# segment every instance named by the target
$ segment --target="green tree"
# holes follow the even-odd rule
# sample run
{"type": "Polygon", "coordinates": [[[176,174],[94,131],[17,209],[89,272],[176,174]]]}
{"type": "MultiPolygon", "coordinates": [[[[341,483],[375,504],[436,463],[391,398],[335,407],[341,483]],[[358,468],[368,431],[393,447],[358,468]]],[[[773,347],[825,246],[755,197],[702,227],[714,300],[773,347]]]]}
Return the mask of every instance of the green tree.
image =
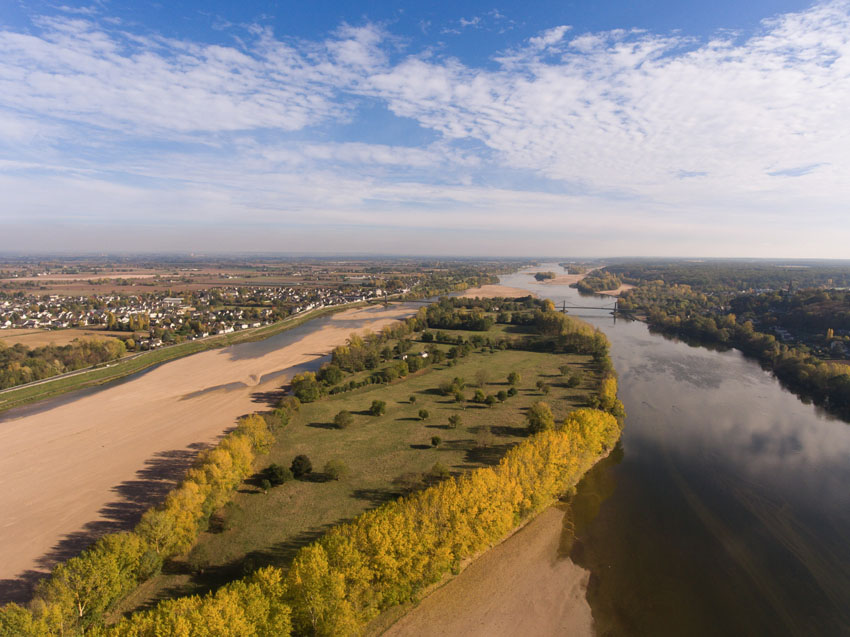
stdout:
{"type": "Polygon", "coordinates": [[[541,401],[535,403],[530,406],[526,415],[529,431],[531,433],[538,433],[542,431],[553,429],[555,424],[554,418],[550,406],[546,403],[541,401]]]}
{"type": "Polygon", "coordinates": [[[420,409],[418,413],[419,419],[424,421],[428,419],[430,415],[427,409],[420,409]]]}
{"type": "Polygon", "coordinates": [[[380,416],[386,413],[386,402],[381,400],[373,400],[371,405],[369,409],[370,414],[374,416],[380,416]]]}
{"type": "Polygon", "coordinates": [[[293,460],[291,466],[291,472],[295,478],[301,478],[312,472],[312,463],[309,458],[309,457],[303,454],[298,454],[293,460]]]}
{"type": "Polygon", "coordinates": [[[287,481],[292,479],[294,471],[278,464],[274,463],[271,464],[265,469],[264,474],[265,478],[269,481],[272,486],[277,486],[283,484],[287,481]]]}
{"type": "Polygon", "coordinates": [[[335,426],[339,429],[345,429],[353,423],[353,416],[348,410],[342,410],[336,414],[333,421],[335,426]]]}
{"type": "Polygon", "coordinates": [[[450,416],[448,420],[448,424],[449,428],[454,429],[459,428],[462,424],[462,420],[461,415],[455,414],[450,416]]]}
{"type": "Polygon", "coordinates": [[[439,436],[432,436],[431,439],[431,443],[432,447],[437,447],[441,444],[442,440],[443,439],[439,436]]]}
{"type": "Polygon", "coordinates": [[[521,381],[521,376],[517,371],[513,371],[508,374],[507,381],[512,387],[516,387],[521,381]]]}

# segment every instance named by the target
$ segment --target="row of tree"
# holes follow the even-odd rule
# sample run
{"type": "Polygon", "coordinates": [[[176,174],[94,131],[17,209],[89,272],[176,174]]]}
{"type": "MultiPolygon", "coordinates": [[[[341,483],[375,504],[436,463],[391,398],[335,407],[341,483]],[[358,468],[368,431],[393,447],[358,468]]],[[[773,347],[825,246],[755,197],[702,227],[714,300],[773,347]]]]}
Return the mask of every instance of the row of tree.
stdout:
{"type": "Polygon", "coordinates": [[[56,375],[115,360],[126,354],[126,347],[121,340],[110,338],[108,339],[79,339],[65,346],[49,345],[31,349],[20,343],[10,347],[5,346],[0,341],[0,390],[26,383],[51,377],[56,375]]]}

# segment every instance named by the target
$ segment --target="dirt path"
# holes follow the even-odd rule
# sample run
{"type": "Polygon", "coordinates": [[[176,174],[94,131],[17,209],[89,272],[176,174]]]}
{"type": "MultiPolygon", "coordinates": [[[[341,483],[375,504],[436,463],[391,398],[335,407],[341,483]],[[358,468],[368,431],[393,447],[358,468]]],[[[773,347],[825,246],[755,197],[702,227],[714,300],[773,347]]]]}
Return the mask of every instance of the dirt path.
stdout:
{"type": "Polygon", "coordinates": [[[497,637],[567,635],[573,637],[589,636],[593,634],[591,609],[585,597],[589,573],[567,558],[557,556],[564,512],[551,507],[509,539],[484,554],[453,580],[433,593],[384,633],[384,637],[432,637],[452,635],[467,637],[497,637]]]}
{"type": "Polygon", "coordinates": [[[354,331],[375,330],[413,312],[408,309],[392,307],[385,309],[353,309],[334,315],[326,326],[285,347],[257,357],[235,357],[233,348],[207,351],[162,365],[135,379],[42,412],[0,423],[0,473],[3,487],[0,492],[0,602],[26,597],[33,581],[58,560],[73,556],[99,535],[131,524],[150,503],[160,498],[187,467],[199,447],[213,442],[242,415],[267,408],[263,395],[278,389],[286,380],[280,377],[260,385],[261,376],[305,363],[326,354],[354,331]]]}

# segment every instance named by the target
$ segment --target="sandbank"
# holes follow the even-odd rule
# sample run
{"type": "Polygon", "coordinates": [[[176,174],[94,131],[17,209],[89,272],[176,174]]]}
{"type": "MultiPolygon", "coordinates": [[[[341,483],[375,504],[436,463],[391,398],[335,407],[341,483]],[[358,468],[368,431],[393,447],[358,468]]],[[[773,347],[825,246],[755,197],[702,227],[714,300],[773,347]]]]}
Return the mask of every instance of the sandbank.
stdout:
{"type": "Polygon", "coordinates": [[[564,512],[552,507],[541,514],[518,532],[477,559],[455,578],[432,593],[384,633],[388,637],[434,637],[448,635],[462,635],[466,637],[513,637],[519,635],[552,635],[589,636],[593,634],[592,613],[585,596],[590,573],[558,553],[564,512]]]}
{"type": "Polygon", "coordinates": [[[612,290],[608,290],[597,292],[597,294],[611,296],[618,296],[624,292],[632,289],[636,286],[628,284],[622,284],[617,288],[612,290]]]}
{"type": "Polygon", "coordinates": [[[266,398],[287,380],[279,376],[261,384],[260,379],[266,374],[288,369],[327,354],[355,331],[374,330],[413,313],[409,308],[393,306],[386,308],[356,308],[336,314],[325,325],[292,344],[256,357],[238,357],[232,348],[210,350],[164,364],[139,377],[46,410],[0,422],[0,464],[3,483],[0,498],[0,602],[23,597],[31,583],[59,560],[71,557],[103,533],[129,526],[178,479],[200,447],[213,442],[241,416],[267,407],[266,398]]]}
{"type": "Polygon", "coordinates": [[[512,298],[520,298],[530,296],[537,296],[525,289],[495,284],[489,284],[482,286],[468,289],[464,293],[460,295],[460,298],[495,298],[499,297],[512,298]]]}

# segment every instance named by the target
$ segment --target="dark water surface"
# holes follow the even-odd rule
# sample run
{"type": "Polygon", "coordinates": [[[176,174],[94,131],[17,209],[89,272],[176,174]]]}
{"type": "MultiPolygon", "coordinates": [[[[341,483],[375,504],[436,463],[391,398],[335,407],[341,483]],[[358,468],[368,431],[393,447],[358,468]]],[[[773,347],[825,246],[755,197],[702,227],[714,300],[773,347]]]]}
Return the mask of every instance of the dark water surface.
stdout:
{"type": "MultiPolygon", "coordinates": [[[[736,351],[717,352],[652,335],[645,324],[615,319],[606,311],[577,309],[570,311],[604,330],[613,344],[611,354],[620,379],[620,395],[628,413],[620,447],[585,477],[573,499],[568,522],[575,530],[565,549],[578,564],[592,571],[588,594],[599,635],[850,635],[850,425],[800,401],[760,366],[736,351]]],[[[504,276],[501,284],[528,289],[559,304],[611,306],[612,299],[582,296],[566,286],[537,284],[527,273],[504,276]]],[[[541,269],[559,271],[557,264],[547,264],[541,269]]]]}

